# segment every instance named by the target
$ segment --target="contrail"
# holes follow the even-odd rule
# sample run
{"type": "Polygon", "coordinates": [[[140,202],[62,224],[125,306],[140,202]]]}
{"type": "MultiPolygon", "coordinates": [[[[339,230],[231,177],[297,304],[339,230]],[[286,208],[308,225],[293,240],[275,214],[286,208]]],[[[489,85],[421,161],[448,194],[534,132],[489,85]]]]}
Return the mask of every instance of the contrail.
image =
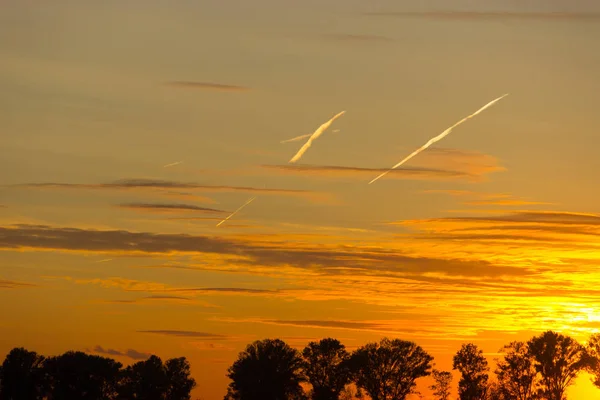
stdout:
{"type": "Polygon", "coordinates": [[[162,168],[166,168],[178,165],[183,163],[185,161],[180,161],[172,163],[162,166],[164,167],[162,168]]]}
{"type": "Polygon", "coordinates": [[[508,93],[490,102],[472,114],[464,118],[437,136],[431,139],[425,144],[388,170],[382,173],[371,181],[369,183],[370,185],[391,171],[397,168],[436,142],[439,141],[449,134],[454,128],[471,118],[477,115],[486,109],[490,107],[508,95],[508,93]]]}
{"type": "Polygon", "coordinates": [[[249,199],[249,200],[228,216],[217,224],[216,227],[218,227],[226,221],[230,219],[232,217],[238,212],[253,201],[254,200],[256,199],[256,196],[253,197],[249,199]]]}
{"type": "Polygon", "coordinates": [[[281,141],[280,143],[285,143],[297,141],[311,136],[313,134],[305,134],[293,138],[281,141]]]}
{"type": "Polygon", "coordinates": [[[336,115],[328,121],[323,124],[310,136],[308,140],[292,158],[289,162],[293,163],[299,160],[312,144],[312,142],[324,133],[324,132],[334,121],[345,113],[344,110],[336,115]]]}
{"type": "MultiPolygon", "coordinates": [[[[293,138],[281,141],[280,143],[285,143],[297,141],[311,136],[313,134],[305,134],[293,138]]],[[[331,131],[333,132],[331,133],[336,133],[340,132],[340,129],[336,129],[331,131]]]]}

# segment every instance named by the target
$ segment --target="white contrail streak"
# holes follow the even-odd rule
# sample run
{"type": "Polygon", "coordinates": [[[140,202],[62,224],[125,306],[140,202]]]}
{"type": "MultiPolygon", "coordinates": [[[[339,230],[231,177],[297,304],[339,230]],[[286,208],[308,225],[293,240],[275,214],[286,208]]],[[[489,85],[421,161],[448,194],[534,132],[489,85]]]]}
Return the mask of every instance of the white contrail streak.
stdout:
{"type": "Polygon", "coordinates": [[[183,163],[183,161],[179,161],[177,162],[171,163],[163,166],[163,168],[166,168],[178,165],[183,163]]]}
{"type": "Polygon", "coordinates": [[[486,109],[490,107],[508,95],[508,93],[490,102],[472,114],[464,118],[447,129],[437,136],[431,139],[425,144],[421,147],[416,150],[401,161],[388,170],[382,173],[378,176],[369,182],[370,185],[391,171],[397,168],[436,142],[439,141],[449,134],[454,128],[471,118],[477,115],[486,109]]]}
{"type": "Polygon", "coordinates": [[[285,143],[297,141],[311,136],[313,134],[305,134],[293,138],[281,141],[280,143],[285,143]]]}
{"type": "Polygon", "coordinates": [[[222,224],[228,220],[232,217],[242,209],[256,199],[256,196],[253,197],[249,199],[249,200],[228,216],[217,224],[216,227],[218,227],[222,224]]]}
{"type": "Polygon", "coordinates": [[[312,142],[324,133],[334,121],[345,113],[344,110],[336,115],[328,121],[323,124],[310,136],[308,140],[292,158],[289,162],[293,163],[299,160],[312,144],[312,142]]]}

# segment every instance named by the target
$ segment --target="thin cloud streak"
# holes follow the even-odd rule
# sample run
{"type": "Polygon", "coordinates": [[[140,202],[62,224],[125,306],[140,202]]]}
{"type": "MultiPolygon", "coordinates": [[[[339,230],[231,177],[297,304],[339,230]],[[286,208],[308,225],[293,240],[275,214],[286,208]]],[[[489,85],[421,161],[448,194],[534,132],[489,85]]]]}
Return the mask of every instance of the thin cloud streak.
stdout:
{"type": "Polygon", "coordinates": [[[331,125],[335,120],[344,115],[346,111],[342,111],[323,124],[310,136],[308,140],[298,151],[292,158],[289,162],[294,163],[300,159],[304,154],[311,146],[313,142],[321,136],[331,125]]]}
{"type": "Polygon", "coordinates": [[[94,353],[114,356],[118,356],[127,357],[137,361],[144,360],[148,359],[151,355],[150,353],[141,352],[133,349],[128,349],[124,351],[115,350],[115,349],[106,348],[106,349],[98,345],[93,348],[94,353]]]}
{"type": "Polygon", "coordinates": [[[456,127],[469,119],[474,117],[505,97],[509,95],[506,94],[490,102],[472,114],[466,117],[459,121],[449,128],[437,136],[431,139],[424,145],[409,155],[401,161],[395,165],[389,170],[381,174],[369,182],[370,185],[387,174],[390,171],[397,168],[418,154],[426,149],[434,143],[439,141],[449,134],[456,127]]]}
{"type": "Polygon", "coordinates": [[[166,204],[144,203],[126,203],[117,205],[116,207],[135,210],[141,211],[152,212],[191,212],[214,213],[226,213],[227,211],[209,208],[201,207],[193,205],[183,204],[166,204]]]}
{"type": "Polygon", "coordinates": [[[214,340],[223,340],[228,337],[224,335],[202,332],[196,331],[170,330],[138,330],[137,333],[147,333],[161,335],[178,337],[197,338],[202,338],[214,340]]]}
{"type": "Polygon", "coordinates": [[[223,84],[204,82],[182,81],[174,81],[166,83],[166,85],[171,87],[189,89],[207,90],[227,92],[246,92],[250,90],[250,88],[242,86],[234,85],[223,84]]]}
{"type": "Polygon", "coordinates": [[[313,135],[311,134],[305,134],[293,138],[281,141],[280,143],[285,143],[297,141],[301,140],[309,137],[313,135]]]}
{"type": "Polygon", "coordinates": [[[211,192],[237,192],[258,193],[270,195],[275,195],[301,197],[313,200],[324,200],[330,197],[328,194],[305,190],[250,187],[238,186],[216,185],[203,185],[195,183],[148,179],[123,179],[111,183],[89,184],[67,183],[33,183],[9,185],[4,186],[5,188],[24,189],[51,189],[74,190],[156,190],[160,191],[165,190],[170,191],[176,189],[181,189],[190,191],[211,192]]]}
{"type": "Polygon", "coordinates": [[[174,162],[163,166],[163,168],[167,168],[182,164],[185,161],[176,161],[178,162],[174,162]]]}
{"type": "MultiPolygon", "coordinates": [[[[361,178],[365,176],[371,176],[375,173],[388,171],[388,169],[378,168],[369,168],[338,166],[302,165],[261,165],[261,168],[277,171],[281,173],[308,176],[331,177],[350,177],[361,178]]],[[[421,168],[409,168],[395,169],[391,171],[391,177],[398,179],[435,180],[455,180],[480,181],[486,172],[492,172],[502,170],[502,168],[490,166],[487,171],[481,170],[473,173],[458,171],[445,170],[421,168]]]]}
{"type": "Polygon", "coordinates": [[[217,224],[216,227],[218,227],[231,218],[241,210],[248,205],[257,198],[255,197],[257,196],[250,198],[249,200],[237,209],[224,219],[217,224]]]}

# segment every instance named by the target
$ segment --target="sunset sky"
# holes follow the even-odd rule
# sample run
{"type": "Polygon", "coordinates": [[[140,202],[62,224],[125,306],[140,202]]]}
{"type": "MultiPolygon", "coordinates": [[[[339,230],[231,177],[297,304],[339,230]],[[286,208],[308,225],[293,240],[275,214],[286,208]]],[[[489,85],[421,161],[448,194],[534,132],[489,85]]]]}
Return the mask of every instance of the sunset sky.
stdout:
{"type": "MultiPolygon", "coordinates": [[[[5,0],[0,3],[0,229],[0,358],[16,345],[50,355],[73,349],[111,356],[127,365],[153,354],[165,358],[187,356],[198,384],[193,397],[221,400],[228,384],[225,371],[245,345],[256,339],[278,337],[298,348],[323,337],[336,337],[350,349],[385,336],[415,341],[435,357],[437,368],[451,369],[451,358],[463,342],[476,342],[492,362],[501,345],[552,329],[585,341],[591,332],[600,332],[600,186],[598,182],[600,133],[600,2],[593,0],[374,0],[211,0],[189,1],[129,0],[5,0]],[[511,94],[396,170],[369,186],[371,179],[459,120],[506,92],[511,94]],[[305,141],[279,142],[312,132],[340,111],[345,111],[295,164],[287,163],[305,141]],[[255,195],[256,199],[217,229],[216,224],[255,195]]],[[[574,400],[600,398],[585,375],[570,392],[574,400]]]]}

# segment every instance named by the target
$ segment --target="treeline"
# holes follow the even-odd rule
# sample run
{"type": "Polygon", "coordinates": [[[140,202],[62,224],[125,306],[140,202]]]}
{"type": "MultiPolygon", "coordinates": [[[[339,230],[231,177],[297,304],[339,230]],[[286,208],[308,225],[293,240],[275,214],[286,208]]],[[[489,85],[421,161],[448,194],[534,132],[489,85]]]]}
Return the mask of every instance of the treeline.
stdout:
{"type": "MultiPolygon", "coordinates": [[[[266,339],[250,343],[228,370],[227,375],[231,380],[224,400],[349,400],[367,395],[373,400],[404,400],[411,394],[419,394],[416,390],[418,378],[432,376],[434,382],[429,388],[439,400],[451,399],[453,374],[449,371],[440,371],[434,368],[432,356],[415,343],[398,339],[383,339],[379,342],[368,343],[351,353],[337,339],[327,338],[308,344],[301,353],[278,339],[266,339]]],[[[492,372],[483,353],[474,343],[463,344],[453,358],[453,369],[459,372],[458,392],[460,400],[566,400],[566,391],[582,370],[592,374],[594,384],[600,388],[600,335],[592,335],[585,346],[572,338],[552,331],[548,331],[525,342],[512,342],[499,350],[502,355],[496,362],[496,368],[492,372]]]]}
{"type": "MultiPolygon", "coordinates": [[[[231,381],[224,400],[350,400],[367,396],[373,400],[405,400],[410,394],[416,394],[417,380],[431,375],[433,383],[430,387],[436,399],[449,400],[454,387],[452,371],[441,371],[434,368],[433,357],[414,342],[385,338],[378,342],[369,343],[350,353],[337,339],[327,338],[309,344],[300,352],[279,339],[266,339],[250,343],[226,372],[231,381]]],[[[55,357],[46,357],[22,348],[14,348],[6,357],[0,369],[0,400],[190,400],[190,393],[196,384],[190,373],[190,365],[185,357],[169,359],[165,362],[155,355],[127,367],[110,358],[71,351],[55,357]]],[[[595,385],[600,388],[600,334],[592,335],[584,346],[568,336],[550,330],[525,342],[512,342],[500,349],[501,356],[492,372],[481,350],[473,343],[463,344],[453,358],[453,369],[459,372],[458,391],[460,400],[566,400],[566,391],[582,370],[591,373],[595,385]]]]}
{"type": "Polygon", "coordinates": [[[46,357],[22,348],[15,348],[8,353],[0,369],[0,400],[180,400],[189,400],[191,391],[196,384],[190,373],[190,365],[185,357],[169,359],[164,363],[159,357],[152,355],[147,360],[138,362],[124,368],[122,364],[110,358],[78,352],[70,351],[56,357],[46,357]]]}

